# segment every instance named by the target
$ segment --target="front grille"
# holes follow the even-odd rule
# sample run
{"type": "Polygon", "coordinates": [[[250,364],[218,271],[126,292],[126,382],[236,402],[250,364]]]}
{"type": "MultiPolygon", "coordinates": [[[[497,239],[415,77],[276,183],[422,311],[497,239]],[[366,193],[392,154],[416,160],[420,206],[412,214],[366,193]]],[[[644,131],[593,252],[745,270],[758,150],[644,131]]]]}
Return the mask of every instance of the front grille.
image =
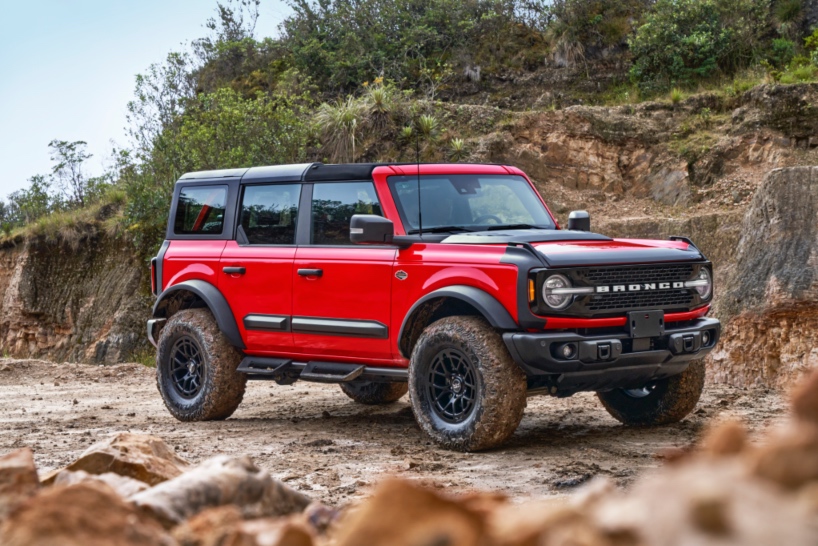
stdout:
{"type": "Polygon", "coordinates": [[[607,285],[637,283],[654,282],[683,281],[688,280],[693,276],[694,266],[690,264],[679,264],[675,265],[643,266],[589,269],[583,275],[590,285],[607,285]]]}
{"type": "Polygon", "coordinates": [[[694,294],[688,290],[674,290],[670,291],[618,293],[599,294],[589,297],[586,305],[586,309],[593,312],[617,310],[621,309],[634,310],[646,308],[659,309],[690,306],[693,302],[694,294]]]}

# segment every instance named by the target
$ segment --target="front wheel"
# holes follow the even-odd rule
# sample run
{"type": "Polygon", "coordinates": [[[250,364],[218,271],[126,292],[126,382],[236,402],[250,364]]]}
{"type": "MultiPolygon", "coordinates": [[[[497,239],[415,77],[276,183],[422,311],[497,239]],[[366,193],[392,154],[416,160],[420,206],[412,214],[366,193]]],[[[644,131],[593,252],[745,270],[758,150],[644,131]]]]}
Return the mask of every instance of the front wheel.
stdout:
{"type": "Polygon", "coordinates": [[[429,326],[421,335],[412,353],[409,372],[409,392],[413,412],[422,430],[443,447],[464,451],[476,451],[499,446],[511,436],[520,423],[526,403],[527,385],[525,375],[511,358],[499,334],[480,317],[456,316],[442,319],[429,326]]]}
{"type": "Polygon", "coordinates": [[[626,425],[641,426],[663,425],[679,422],[695,408],[703,391],[705,376],[705,365],[703,360],[691,363],[685,371],[680,374],[658,381],[637,389],[618,389],[596,394],[609,414],[626,425]]]}
{"type": "Polygon", "coordinates": [[[181,310],[170,318],[160,334],[157,355],[157,385],[166,406],[172,415],[181,421],[198,421],[226,419],[234,412],[242,400],[246,384],[246,376],[236,370],[241,360],[241,353],[233,347],[221,332],[212,314],[206,309],[181,310]]]}

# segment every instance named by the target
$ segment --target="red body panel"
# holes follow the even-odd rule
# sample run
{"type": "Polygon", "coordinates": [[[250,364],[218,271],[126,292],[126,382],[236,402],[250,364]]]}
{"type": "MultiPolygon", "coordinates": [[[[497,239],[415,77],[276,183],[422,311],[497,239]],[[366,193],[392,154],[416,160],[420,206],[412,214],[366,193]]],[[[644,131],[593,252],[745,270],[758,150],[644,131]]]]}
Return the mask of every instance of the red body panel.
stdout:
{"type": "Polygon", "coordinates": [[[161,290],[188,280],[198,279],[217,285],[221,268],[219,262],[227,241],[221,240],[173,240],[170,244],[164,256],[162,276],[164,284],[160,289],[161,290]]]}
{"type": "Polygon", "coordinates": [[[221,267],[245,267],[246,271],[244,275],[222,273],[220,267],[218,287],[230,305],[239,328],[240,333],[247,347],[259,351],[288,351],[293,349],[293,337],[291,332],[283,332],[252,330],[246,330],[242,319],[250,314],[288,316],[292,314],[293,261],[296,253],[296,246],[239,245],[234,241],[228,241],[220,259],[221,267]]]}
{"type": "Polygon", "coordinates": [[[293,333],[295,351],[317,357],[336,359],[341,356],[385,360],[391,360],[394,356],[392,339],[394,330],[390,315],[390,299],[392,284],[392,267],[397,250],[393,247],[318,247],[302,246],[296,251],[293,284],[293,316],[379,322],[387,327],[390,337],[385,339],[365,339],[331,335],[293,333]],[[302,276],[296,271],[303,269],[322,269],[322,276],[302,276]]]}

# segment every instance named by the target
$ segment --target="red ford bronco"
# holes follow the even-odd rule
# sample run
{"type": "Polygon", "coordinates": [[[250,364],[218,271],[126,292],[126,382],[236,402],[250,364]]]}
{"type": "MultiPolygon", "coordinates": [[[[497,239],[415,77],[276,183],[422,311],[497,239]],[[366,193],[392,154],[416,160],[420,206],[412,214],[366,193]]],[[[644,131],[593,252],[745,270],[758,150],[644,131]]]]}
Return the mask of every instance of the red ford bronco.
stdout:
{"type": "Polygon", "coordinates": [[[272,380],[285,386],[299,380],[339,384],[346,395],[363,404],[388,404],[408,393],[419,426],[440,445],[458,450],[480,450],[500,445],[512,435],[521,420],[527,397],[539,393],[562,397],[594,390],[611,416],[628,425],[655,425],[679,421],[695,407],[705,382],[703,358],[719,340],[720,322],[707,316],[713,295],[711,264],[689,239],[618,240],[591,232],[589,214],[572,212],[563,230],[523,171],[510,166],[450,164],[422,165],[369,164],[327,165],[317,163],[188,173],[175,184],[166,239],[151,266],[153,292],[157,297],[147,336],[157,348],[157,384],[169,412],[182,421],[225,419],[240,405],[247,379],[272,380]]]}

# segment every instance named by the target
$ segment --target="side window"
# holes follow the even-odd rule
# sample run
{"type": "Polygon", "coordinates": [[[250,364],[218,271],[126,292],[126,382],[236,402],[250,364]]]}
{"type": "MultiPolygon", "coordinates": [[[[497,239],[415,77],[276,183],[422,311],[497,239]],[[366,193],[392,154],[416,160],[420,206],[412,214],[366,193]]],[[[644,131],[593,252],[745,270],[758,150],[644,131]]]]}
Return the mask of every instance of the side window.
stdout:
{"type": "Polygon", "coordinates": [[[240,224],[250,244],[294,244],[297,221],[297,214],[301,188],[300,184],[290,184],[286,185],[268,185],[248,186],[244,187],[241,208],[240,224]]]}
{"type": "Polygon", "coordinates": [[[198,186],[196,187],[187,187],[181,189],[174,222],[174,233],[179,234],[222,234],[224,223],[225,206],[227,195],[227,186],[198,186]]]}
{"type": "Polygon", "coordinates": [[[312,222],[311,243],[318,245],[350,245],[349,228],[351,217],[355,214],[372,214],[383,216],[373,182],[350,182],[348,183],[315,183],[312,201],[312,222]]]}

